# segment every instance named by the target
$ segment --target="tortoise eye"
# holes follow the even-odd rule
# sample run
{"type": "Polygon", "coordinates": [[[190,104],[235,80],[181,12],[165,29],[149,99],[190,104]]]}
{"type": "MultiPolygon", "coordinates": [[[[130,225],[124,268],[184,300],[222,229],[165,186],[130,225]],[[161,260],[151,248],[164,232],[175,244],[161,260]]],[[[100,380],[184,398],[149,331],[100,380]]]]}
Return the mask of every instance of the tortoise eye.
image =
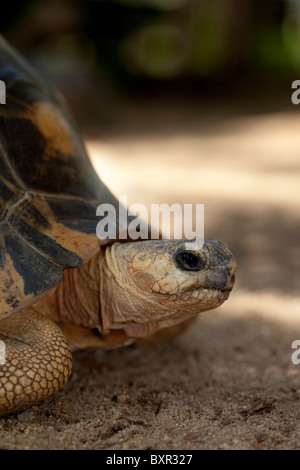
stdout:
{"type": "Polygon", "coordinates": [[[178,267],[184,270],[189,271],[199,271],[203,269],[204,265],[200,257],[193,252],[192,251],[188,251],[184,250],[186,251],[178,251],[175,255],[175,262],[177,263],[178,267]]]}

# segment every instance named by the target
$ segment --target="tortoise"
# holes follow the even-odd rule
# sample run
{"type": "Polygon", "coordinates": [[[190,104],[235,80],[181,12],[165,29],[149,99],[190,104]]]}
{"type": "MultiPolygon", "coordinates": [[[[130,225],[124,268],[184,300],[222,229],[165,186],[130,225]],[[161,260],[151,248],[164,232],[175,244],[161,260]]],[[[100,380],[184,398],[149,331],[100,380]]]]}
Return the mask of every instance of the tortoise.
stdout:
{"type": "Polygon", "coordinates": [[[96,233],[96,208],[103,202],[118,206],[117,199],[99,178],[94,170],[67,106],[57,90],[41,79],[38,73],[0,36],[0,79],[6,84],[6,103],[0,106],[0,338],[5,347],[5,360],[0,366],[0,416],[22,410],[59,390],[70,377],[72,366],[72,351],[92,347],[108,349],[127,345],[142,338],[152,338],[162,333],[161,337],[175,335],[191,323],[199,312],[216,308],[227,299],[234,283],[236,263],[226,244],[216,239],[206,239],[201,249],[191,250],[191,240],[151,240],[127,241],[99,239],[96,233]]]}

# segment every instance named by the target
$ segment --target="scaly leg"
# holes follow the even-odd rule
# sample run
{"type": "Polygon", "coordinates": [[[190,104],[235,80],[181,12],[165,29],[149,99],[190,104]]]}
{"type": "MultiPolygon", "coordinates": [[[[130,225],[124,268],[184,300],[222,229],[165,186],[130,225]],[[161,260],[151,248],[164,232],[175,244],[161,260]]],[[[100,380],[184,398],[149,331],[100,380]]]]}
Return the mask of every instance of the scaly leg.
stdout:
{"type": "Polygon", "coordinates": [[[5,364],[2,357],[0,365],[0,416],[9,413],[26,408],[52,394],[61,388],[69,378],[72,367],[72,357],[65,336],[57,325],[32,308],[28,308],[0,320],[0,340],[5,344],[5,364]]]}

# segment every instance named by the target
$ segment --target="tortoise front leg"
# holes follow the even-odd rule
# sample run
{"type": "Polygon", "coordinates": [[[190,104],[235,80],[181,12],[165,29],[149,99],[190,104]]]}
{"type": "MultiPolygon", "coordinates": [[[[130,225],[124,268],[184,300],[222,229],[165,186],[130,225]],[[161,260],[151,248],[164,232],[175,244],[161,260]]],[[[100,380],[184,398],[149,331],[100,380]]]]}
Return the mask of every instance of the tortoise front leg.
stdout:
{"type": "Polygon", "coordinates": [[[10,315],[8,318],[0,320],[0,340],[4,342],[5,348],[5,360],[0,362],[0,416],[9,413],[26,408],[52,394],[61,388],[69,378],[72,366],[72,357],[65,336],[57,325],[31,308],[10,315]]]}

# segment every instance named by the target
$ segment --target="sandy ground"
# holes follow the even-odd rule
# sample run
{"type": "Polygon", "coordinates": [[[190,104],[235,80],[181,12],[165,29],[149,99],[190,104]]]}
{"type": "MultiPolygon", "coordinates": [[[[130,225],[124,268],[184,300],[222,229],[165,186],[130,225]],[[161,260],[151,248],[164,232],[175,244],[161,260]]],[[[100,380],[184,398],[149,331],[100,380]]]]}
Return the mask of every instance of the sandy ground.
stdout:
{"type": "Polygon", "coordinates": [[[70,380],[63,390],[27,411],[0,419],[0,447],[4,449],[300,449],[300,365],[294,365],[291,360],[293,340],[300,339],[299,173],[300,117],[294,111],[256,114],[208,120],[198,115],[196,107],[187,117],[185,110],[174,109],[156,114],[155,107],[147,109],[145,121],[139,122],[139,106],[130,108],[129,119],[122,119],[114,134],[103,135],[99,141],[89,134],[88,146],[96,164],[102,171],[103,177],[117,194],[127,194],[129,202],[205,203],[205,235],[225,240],[236,256],[238,263],[237,283],[229,300],[219,309],[202,314],[192,328],[170,342],[147,348],[128,347],[122,350],[81,352],[74,355],[74,369],[70,380]]]}

